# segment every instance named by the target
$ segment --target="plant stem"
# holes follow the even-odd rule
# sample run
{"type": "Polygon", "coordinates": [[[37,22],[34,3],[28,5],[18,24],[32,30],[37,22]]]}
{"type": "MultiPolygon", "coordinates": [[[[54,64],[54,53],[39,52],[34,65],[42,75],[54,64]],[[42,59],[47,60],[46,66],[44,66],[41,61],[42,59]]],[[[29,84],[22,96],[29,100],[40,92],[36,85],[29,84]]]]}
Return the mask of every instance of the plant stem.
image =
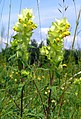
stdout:
{"type": "Polygon", "coordinates": [[[52,92],[51,88],[50,91],[48,99],[48,104],[47,111],[47,115],[46,119],[49,119],[50,113],[51,101],[51,90],[52,92]]]}
{"type": "Polygon", "coordinates": [[[21,118],[23,115],[23,96],[24,86],[26,85],[23,85],[21,92],[21,118]]]}
{"type": "MultiPolygon", "coordinates": [[[[46,119],[50,119],[50,114],[51,102],[51,96],[52,90],[50,89],[48,100],[48,104],[47,111],[46,119]]],[[[53,76],[54,76],[52,71],[52,77],[50,72],[50,86],[52,86],[53,82],[53,76]]]]}
{"type": "Polygon", "coordinates": [[[75,29],[74,34],[72,45],[72,49],[73,49],[75,41],[77,30],[79,25],[79,21],[81,12],[81,7],[78,14],[78,17],[76,21],[76,25],[75,29]]]}

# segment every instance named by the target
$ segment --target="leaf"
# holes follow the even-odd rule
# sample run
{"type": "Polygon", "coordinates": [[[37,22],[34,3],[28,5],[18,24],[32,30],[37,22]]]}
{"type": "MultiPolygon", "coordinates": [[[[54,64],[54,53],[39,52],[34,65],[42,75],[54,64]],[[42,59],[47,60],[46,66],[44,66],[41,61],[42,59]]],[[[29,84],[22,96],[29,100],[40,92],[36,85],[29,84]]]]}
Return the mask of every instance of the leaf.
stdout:
{"type": "Polygon", "coordinates": [[[11,56],[10,57],[8,60],[8,61],[15,57],[17,55],[15,54],[11,56]]]}
{"type": "Polygon", "coordinates": [[[56,86],[52,86],[50,87],[55,94],[56,94],[57,90],[56,91],[56,86]]]}

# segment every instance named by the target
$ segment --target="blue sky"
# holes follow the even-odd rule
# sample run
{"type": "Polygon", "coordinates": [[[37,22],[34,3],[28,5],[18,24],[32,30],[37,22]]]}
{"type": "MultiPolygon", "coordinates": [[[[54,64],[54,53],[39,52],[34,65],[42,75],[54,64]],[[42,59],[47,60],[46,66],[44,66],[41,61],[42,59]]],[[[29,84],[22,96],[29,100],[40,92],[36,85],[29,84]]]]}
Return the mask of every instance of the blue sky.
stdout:
{"type": "MultiPolygon", "coordinates": [[[[55,21],[55,18],[62,18],[62,14],[58,11],[58,8],[61,8],[58,3],[60,3],[62,6],[62,0],[39,0],[40,16],[41,22],[41,26],[42,38],[45,39],[46,37],[47,30],[51,25],[52,22],[55,21]]],[[[39,22],[38,16],[37,1],[38,0],[22,0],[22,8],[21,6],[22,10],[24,8],[32,8],[33,10],[34,15],[36,16],[34,20],[34,23],[35,21],[38,25],[38,28],[33,35],[33,39],[34,38],[39,42],[41,40],[40,37],[39,22]]],[[[4,26],[6,30],[6,35],[7,33],[8,20],[9,10],[9,4],[10,0],[0,0],[1,1],[0,8],[0,18],[1,18],[1,13],[2,13],[2,19],[1,19],[0,20],[0,27],[1,29],[2,25],[4,26]],[[2,11],[2,7],[4,3],[3,12],[2,11]]],[[[65,0],[65,5],[69,7],[68,8],[65,14],[65,15],[69,21],[71,25],[71,29],[72,35],[73,36],[75,25],[76,16],[75,14],[73,0],[65,0]]],[[[11,18],[10,25],[11,23],[10,30],[10,35],[12,32],[12,27],[15,23],[17,21],[17,17],[19,13],[20,5],[20,0],[11,0],[11,18]]],[[[75,0],[77,10],[77,14],[81,6],[81,0],[75,0]]],[[[79,28],[81,31],[80,27],[81,29],[81,18],[80,20],[79,28]]],[[[79,35],[81,38],[81,33],[79,35]]]]}

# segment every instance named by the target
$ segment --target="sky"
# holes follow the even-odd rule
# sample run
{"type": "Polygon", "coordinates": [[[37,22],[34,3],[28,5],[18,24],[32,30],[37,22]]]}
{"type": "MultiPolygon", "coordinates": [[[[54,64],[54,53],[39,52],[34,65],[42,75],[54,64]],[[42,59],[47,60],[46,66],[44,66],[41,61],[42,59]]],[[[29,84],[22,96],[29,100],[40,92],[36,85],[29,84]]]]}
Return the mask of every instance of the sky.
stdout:
{"type": "MultiPolygon", "coordinates": [[[[38,0],[39,2],[40,19],[41,23],[41,28],[40,30],[39,19],[37,3],[37,0],[22,0],[21,9],[20,8],[20,4],[21,0],[5,0],[0,0],[0,32],[4,26],[5,30],[5,32],[3,36],[4,40],[6,38],[7,34],[9,14],[9,9],[10,1],[11,1],[11,8],[10,25],[10,32],[9,32],[11,36],[13,33],[12,28],[17,21],[18,19],[17,20],[18,15],[22,9],[29,8],[31,8],[33,11],[33,13],[35,16],[34,22],[37,23],[38,27],[34,32],[33,37],[32,35],[32,39],[36,39],[39,43],[41,40],[40,34],[43,34],[42,35],[42,40],[45,40],[47,36],[47,31],[48,29],[51,25],[53,21],[55,21],[56,17],[57,19],[61,19],[63,16],[63,14],[60,13],[58,9],[58,8],[62,10],[62,11],[64,10],[60,7],[63,6],[63,2],[62,1],[64,0],[38,0]],[[41,33],[40,32],[41,30],[41,33]]],[[[64,5],[69,7],[68,8],[67,11],[64,13],[64,16],[67,17],[68,21],[70,22],[71,26],[70,31],[71,29],[71,36],[72,37],[68,38],[70,40],[67,40],[67,37],[64,43],[65,47],[67,47],[67,50],[69,46],[70,48],[70,46],[72,42],[74,32],[76,23],[76,17],[74,5],[73,0],[65,0],[65,1],[64,5]],[[68,46],[67,45],[68,43],[68,46]]],[[[78,15],[78,12],[81,6],[81,0],[75,0],[76,6],[76,10],[78,15]]],[[[80,31],[78,38],[77,36],[76,40],[80,42],[81,34],[81,33],[80,31]],[[78,39],[80,40],[77,40],[78,39]]],[[[81,30],[81,18],[79,22],[79,30],[81,30]]],[[[78,43],[79,45],[81,44],[79,43],[78,43]]],[[[77,47],[76,44],[75,46],[77,47]]]]}

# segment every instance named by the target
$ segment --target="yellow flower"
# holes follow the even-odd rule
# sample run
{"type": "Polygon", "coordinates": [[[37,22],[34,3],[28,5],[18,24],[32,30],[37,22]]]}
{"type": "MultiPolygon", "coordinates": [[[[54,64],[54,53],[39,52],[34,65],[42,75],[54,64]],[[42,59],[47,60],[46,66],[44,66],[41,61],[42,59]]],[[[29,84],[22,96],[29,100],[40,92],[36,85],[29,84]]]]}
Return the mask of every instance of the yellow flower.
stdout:
{"type": "Polygon", "coordinates": [[[10,76],[11,80],[13,77],[11,73],[10,76]]]}
{"type": "Polygon", "coordinates": [[[27,28],[27,25],[25,24],[22,25],[24,26],[22,27],[27,28]]]}
{"type": "Polygon", "coordinates": [[[48,94],[45,90],[45,94],[47,95],[48,94]]]}
{"type": "Polygon", "coordinates": [[[53,103],[56,101],[54,100],[50,101],[53,103]]]}
{"type": "Polygon", "coordinates": [[[46,77],[42,76],[43,79],[46,77]]]}
{"type": "Polygon", "coordinates": [[[76,97],[78,94],[76,91],[75,93],[76,97]]]}
{"type": "Polygon", "coordinates": [[[15,79],[15,82],[17,82],[17,79],[15,79]]]}
{"type": "Polygon", "coordinates": [[[48,46],[47,49],[50,50],[50,46],[48,46]]]}
{"type": "Polygon", "coordinates": [[[32,30],[38,27],[37,26],[36,24],[32,24],[31,30],[32,28],[32,30]]]}
{"type": "Polygon", "coordinates": [[[39,76],[38,78],[39,82],[41,79],[39,76]]]}
{"type": "Polygon", "coordinates": [[[64,90],[64,87],[61,87],[62,90],[64,90]]]}
{"type": "Polygon", "coordinates": [[[23,23],[23,21],[20,17],[19,19],[19,22],[22,23],[23,23]]]}
{"type": "Polygon", "coordinates": [[[13,29],[14,31],[18,32],[19,31],[18,27],[14,26],[13,29]]]}
{"type": "Polygon", "coordinates": [[[70,28],[70,24],[68,22],[65,26],[66,29],[69,29],[70,28]]]}
{"type": "Polygon", "coordinates": [[[63,67],[67,67],[67,65],[65,64],[63,64],[63,67]]]}
{"type": "Polygon", "coordinates": [[[34,80],[36,77],[36,75],[34,75],[34,80]]]}
{"type": "Polygon", "coordinates": [[[61,40],[58,38],[56,38],[56,41],[59,42],[61,40]]]}
{"type": "Polygon", "coordinates": [[[63,38],[70,35],[70,33],[71,32],[67,31],[62,34],[62,38],[63,38]]]}
{"type": "Polygon", "coordinates": [[[30,25],[34,24],[33,23],[32,19],[31,21],[30,19],[27,24],[30,25]]]}
{"type": "Polygon", "coordinates": [[[18,72],[15,73],[18,74],[18,72]]]}
{"type": "Polygon", "coordinates": [[[48,90],[48,93],[50,93],[50,90],[48,90]]]}

